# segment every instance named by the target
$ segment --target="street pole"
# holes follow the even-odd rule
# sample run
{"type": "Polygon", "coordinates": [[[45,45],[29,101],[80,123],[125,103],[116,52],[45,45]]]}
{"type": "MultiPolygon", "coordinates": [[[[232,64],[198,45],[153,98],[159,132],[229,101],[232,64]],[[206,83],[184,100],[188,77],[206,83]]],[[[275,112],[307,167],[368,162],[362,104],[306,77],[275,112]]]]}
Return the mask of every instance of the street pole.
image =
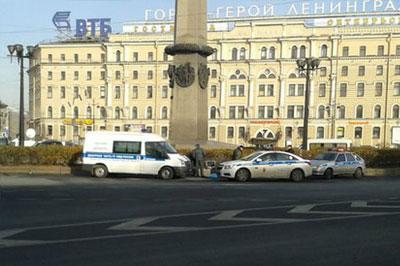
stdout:
{"type": "Polygon", "coordinates": [[[309,112],[310,92],[310,67],[311,66],[307,65],[306,72],[306,88],[305,97],[304,112],[303,131],[303,149],[307,150],[308,148],[308,136],[309,112]]]}
{"type": "Polygon", "coordinates": [[[19,116],[19,146],[22,147],[24,146],[25,133],[24,128],[24,102],[24,57],[20,58],[20,97],[19,116]]]}

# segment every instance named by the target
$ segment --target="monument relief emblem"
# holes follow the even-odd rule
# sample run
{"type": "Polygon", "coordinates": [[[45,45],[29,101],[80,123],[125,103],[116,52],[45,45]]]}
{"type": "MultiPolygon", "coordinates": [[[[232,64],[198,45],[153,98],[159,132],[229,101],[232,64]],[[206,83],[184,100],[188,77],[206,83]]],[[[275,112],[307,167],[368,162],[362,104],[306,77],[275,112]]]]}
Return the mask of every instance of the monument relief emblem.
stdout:
{"type": "Polygon", "coordinates": [[[178,66],[175,71],[175,80],[178,85],[183,88],[189,87],[194,83],[195,77],[195,69],[189,64],[191,63],[186,63],[186,64],[178,66]]]}
{"type": "Polygon", "coordinates": [[[210,73],[210,69],[206,67],[208,66],[205,64],[200,63],[198,71],[199,79],[199,84],[202,89],[207,89],[210,73]]]}

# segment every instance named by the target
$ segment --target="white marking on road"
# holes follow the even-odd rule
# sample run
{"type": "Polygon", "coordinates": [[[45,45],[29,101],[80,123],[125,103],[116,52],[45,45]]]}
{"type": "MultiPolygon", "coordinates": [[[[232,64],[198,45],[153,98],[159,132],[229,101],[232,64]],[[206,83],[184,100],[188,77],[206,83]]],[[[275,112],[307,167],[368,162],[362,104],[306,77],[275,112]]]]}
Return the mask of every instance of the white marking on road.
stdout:
{"type": "Polygon", "coordinates": [[[352,201],[351,207],[356,208],[400,208],[400,206],[386,205],[368,205],[368,202],[366,201],[354,201],[353,203],[352,201]]]}
{"type": "Polygon", "coordinates": [[[249,217],[235,217],[246,210],[232,210],[230,211],[224,211],[217,215],[210,218],[209,219],[209,220],[220,221],[233,221],[254,222],[266,222],[273,223],[290,222],[294,222],[303,221],[306,219],[300,219],[280,218],[269,218],[249,217]]]}
{"type": "MultiPolygon", "coordinates": [[[[346,215],[382,215],[391,213],[389,212],[370,212],[350,211],[352,210],[346,211],[332,211],[328,210],[318,211],[312,211],[313,208],[318,205],[329,205],[338,204],[336,203],[330,203],[328,204],[313,204],[303,205],[297,206],[288,212],[289,213],[310,214],[325,214],[346,215]]],[[[353,201],[350,206],[353,207],[353,201]]]]}

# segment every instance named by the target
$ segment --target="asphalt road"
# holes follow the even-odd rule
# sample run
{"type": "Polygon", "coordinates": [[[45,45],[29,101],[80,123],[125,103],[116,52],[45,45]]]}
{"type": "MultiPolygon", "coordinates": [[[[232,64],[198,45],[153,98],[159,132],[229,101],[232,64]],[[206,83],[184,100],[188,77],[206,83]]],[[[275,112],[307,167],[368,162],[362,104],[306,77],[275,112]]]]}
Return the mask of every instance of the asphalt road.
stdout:
{"type": "Polygon", "coordinates": [[[72,265],[289,265],[400,265],[400,178],[369,178],[358,180],[344,178],[332,180],[314,180],[301,183],[294,183],[287,181],[259,181],[244,184],[193,179],[168,181],[134,178],[100,179],[76,177],[48,177],[0,176],[0,265],[49,265],[53,266],[72,265]]]}

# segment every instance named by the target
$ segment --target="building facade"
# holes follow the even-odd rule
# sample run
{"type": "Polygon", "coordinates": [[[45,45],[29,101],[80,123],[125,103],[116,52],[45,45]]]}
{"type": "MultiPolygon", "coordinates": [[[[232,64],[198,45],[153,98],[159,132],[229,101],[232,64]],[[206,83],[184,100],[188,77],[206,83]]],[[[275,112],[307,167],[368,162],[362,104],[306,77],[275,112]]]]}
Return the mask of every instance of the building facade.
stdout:
{"type": "MultiPolygon", "coordinates": [[[[334,16],[260,18],[210,21],[208,39],[215,52],[209,59],[210,77],[208,89],[209,119],[209,140],[245,145],[252,138],[276,139],[278,146],[292,145],[297,146],[302,143],[305,85],[305,76],[297,70],[296,60],[305,57],[316,57],[321,59],[320,68],[312,75],[310,110],[309,137],[317,139],[340,138],[352,140],[354,145],[393,146],[393,129],[400,126],[399,112],[400,98],[400,16],[388,13],[376,13],[360,17],[353,14],[334,16]]],[[[30,83],[29,89],[31,124],[37,131],[40,138],[82,142],[86,131],[95,130],[127,131],[143,125],[149,130],[168,138],[171,90],[168,86],[168,66],[172,59],[164,53],[164,48],[173,42],[173,26],[171,22],[125,24],[122,33],[110,35],[108,41],[85,40],[71,40],[37,45],[29,69],[30,83]]]]}

